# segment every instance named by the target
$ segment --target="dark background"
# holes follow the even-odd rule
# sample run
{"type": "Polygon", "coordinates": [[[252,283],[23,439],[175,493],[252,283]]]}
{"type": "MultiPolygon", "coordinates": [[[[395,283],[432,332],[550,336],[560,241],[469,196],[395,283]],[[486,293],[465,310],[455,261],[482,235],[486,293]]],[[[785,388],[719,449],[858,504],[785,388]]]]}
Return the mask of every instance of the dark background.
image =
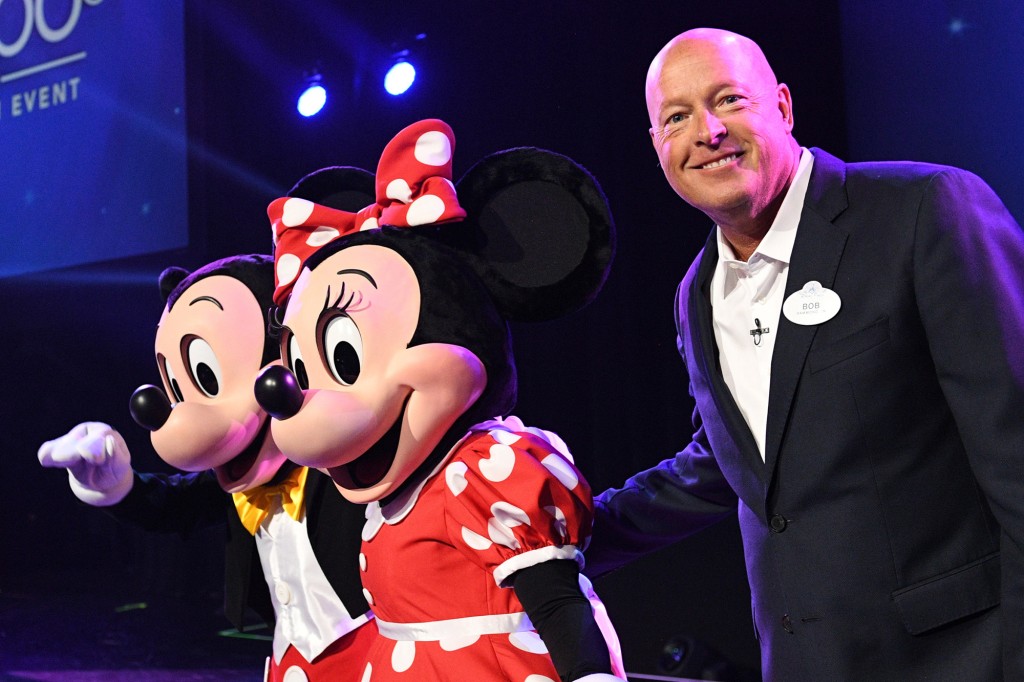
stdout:
{"type": "MultiPolygon", "coordinates": [[[[797,141],[819,147],[848,160],[909,158],[963,166],[987,178],[1018,219],[1024,214],[1024,176],[1016,168],[1024,146],[1016,123],[1024,100],[1021,2],[833,0],[766,3],[754,0],[712,2],[372,2],[247,0],[185,1],[190,247],[185,250],[0,281],[2,408],[0,412],[0,469],[6,512],[0,536],[0,664],[30,632],[32,655],[22,666],[40,666],[72,645],[65,633],[37,623],[58,598],[97,609],[67,613],[64,624],[79,635],[109,628],[113,606],[145,602],[153,616],[144,627],[164,629],[150,637],[113,639],[110,665],[145,647],[160,648],[180,632],[195,637],[228,625],[217,616],[222,566],[221,534],[217,528],[188,538],[156,537],[119,525],[73,500],[64,473],[40,469],[34,456],[39,445],[84,420],[102,420],[123,431],[138,470],[166,470],[127,413],[127,398],[138,385],[158,381],[151,343],[161,307],[156,275],[169,264],[193,268],[222,256],[270,249],[266,205],[305,174],[325,165],[357,165],[374,171],[380,151],[396,131],[419,118],[442,117],[456,130],[455,175],[489,152],[520,145],[546,147],[576,158],[600,180],[618,223],[618,255],[605,289],[592,305],[567,319],[513,328],[520,373],[518,417],[562,434],[597,492],[681,449],[689,435],[690,406],[682,364],[675,352],[671,305],[676,285],[709,232],[710,222],[675,197],[660,173],[648,136],[642,84],[651,58],[672,35],[700,24],[731,29],[756,39],[794,96],[797,141]],[[405,98],[390,98],[379,86],[392,53],[411,48],[420,76],[405,98]],[[317,65],[332,96],[320,117],[301,120],[293,108],[304,73],[317,65]]],[[[677,634],[697,637],[746,670],[759,667],[736,523],[731,520],[597,582],[622,639],[628,669],[655,673],[664,642],[677,634]]],[[[259,670],[270,643],[252,647],[252,669],[259,670]]]]}

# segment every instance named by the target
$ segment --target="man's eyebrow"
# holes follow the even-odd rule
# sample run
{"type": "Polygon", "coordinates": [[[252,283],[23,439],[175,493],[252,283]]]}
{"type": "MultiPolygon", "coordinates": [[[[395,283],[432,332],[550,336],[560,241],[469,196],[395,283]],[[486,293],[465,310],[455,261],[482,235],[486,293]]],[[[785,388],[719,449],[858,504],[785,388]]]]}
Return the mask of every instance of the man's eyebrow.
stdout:
{"type": "Polygon", "coordinates": [[[212,303],[217,306],[220,310],[224,310],[223,306],[218,300],[211,296],[200,296],[193,300],[189,304],[190,306],[195,304],[201,301],[207,301],[212,303]]]}
{"type": "Polygon", "coordinates": [[[354,274],[359,275],[367,279],[370,283],[375,289],[379,288],[374,280],[370,274],[365,271],[358,269],[345,269],[338,271],[338,275],[350,274],[354,274]]]}

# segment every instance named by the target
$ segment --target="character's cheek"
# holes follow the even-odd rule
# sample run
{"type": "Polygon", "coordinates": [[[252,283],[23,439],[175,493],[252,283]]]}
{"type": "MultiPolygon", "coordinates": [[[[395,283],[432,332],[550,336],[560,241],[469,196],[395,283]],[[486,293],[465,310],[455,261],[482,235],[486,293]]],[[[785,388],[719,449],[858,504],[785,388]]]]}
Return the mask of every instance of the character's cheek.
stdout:
{"type": "Polygon", "coordinates": [[[405,411],[405,422],[398,454],[389,478],[400,484],[429,454],[456,420],[476,401],[486,385],[486,370],[477,356],[463,347],[439,343],[415,346],[405,351],[392,362],[391,379],[411,389],[405,411]]]}
{"type": "Polygon", "coordinates": [[[413,389],[406,418],[412,433],[417,436],[425,430],[433,431],[439,423],[451,424],[476,401],[486,386],[487,376],[483,363],[477,356],[464,347],[448,344],[435,343],[416,346],[403,351],[393,362],[388,373],[392,380],[413,389]]]}
{"type": "Polygon", "coordinates": [[[256,411],[248,411],[238,415],[216,406],[186,401],[175,406],[165,424],[151,435],[153,446],[159,456],[170,465],[186,471],[200,471],[223,464],[241,452],[251,441],[260,426],[260,414],[256,411]]]}

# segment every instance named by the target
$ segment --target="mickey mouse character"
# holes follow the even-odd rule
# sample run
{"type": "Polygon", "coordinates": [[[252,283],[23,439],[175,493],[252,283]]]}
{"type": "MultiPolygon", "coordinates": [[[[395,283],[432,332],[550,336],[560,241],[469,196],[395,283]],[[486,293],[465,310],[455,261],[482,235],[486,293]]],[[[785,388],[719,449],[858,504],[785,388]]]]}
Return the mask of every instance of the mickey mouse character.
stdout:
{"type": "Polygon", "coordinates": [[[283,366],[268,368],[256,383],[257,399],[272,416],[273,437],[291,460],[327,471],[343,495],[354,503],[368,503],[359,561],[365,595],[377,618],[379,635],[370,650],[362,682],[394,680],[608,680],[624,678],[612,632],[606,641],[596,611],[581,590],[579,571],[592,523],[591,491],[560,438],[506,415],[516,399],[516,375],[507,320],[542,320],[565,314],[587,302],[602,285],[613,252],[613,230],[607,204],[594,178],[568,158],[532,147],[509,150],[483,159],[455,187],[450,180],[454,135],[445,122],[425,119],[404,129],[385,147],[376,176],[377,202],[353,214],[336,208],[333,194],[345,185],[339,167],[311,173],[268,209],[276,237],[277,317],[281,325],[283,366]]]}
{"type": "MultiPolygon", "coordinates": [[[[273,656],[268,661],[266,678],[273,681],[356,680],[376,631],[359,583],[357,556],[364,509],[341,498],[327,476],[287,461],[269,433],[270,420],[253,397],[253,381],[260,369],[279,362],[277,342],[268,336],[265,313],[272,305],[274,259],[260,254],[222,259],[192,273],[173,267],[161,273],[160,286],[166,305],[158,326],[154,348],[164,387],[143,386],[132,396],[131,413],[140,424],[152,431],[151,442],[160,458],[189,475],[168,475],[133,473],[130,454],[120,434],[105,423],[84,423],[38,450],[42,465],[67,468],[75,496],[94,506],[107,506],[114,515],[152,530],[180,532],[224,520],[227,507],[226,615],[241,630],[246,605],[273,627],[273,656]]],[[[360,181],[368,194],[373,182],[367,173],[360,181]]]]}

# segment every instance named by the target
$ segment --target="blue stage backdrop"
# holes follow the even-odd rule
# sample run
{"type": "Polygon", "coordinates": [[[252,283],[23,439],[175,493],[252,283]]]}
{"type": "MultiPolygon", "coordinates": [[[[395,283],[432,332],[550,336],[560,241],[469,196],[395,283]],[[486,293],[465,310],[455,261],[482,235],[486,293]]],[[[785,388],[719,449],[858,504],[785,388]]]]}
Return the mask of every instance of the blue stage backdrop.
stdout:
{"type": "Polygon", "coordinates": [[[187,213],[183,9],[183,0],[0,0],[0,231],[4,246],[0,251],[0,277],[148,253],[187,246],[188,236],[187,213]]]}

